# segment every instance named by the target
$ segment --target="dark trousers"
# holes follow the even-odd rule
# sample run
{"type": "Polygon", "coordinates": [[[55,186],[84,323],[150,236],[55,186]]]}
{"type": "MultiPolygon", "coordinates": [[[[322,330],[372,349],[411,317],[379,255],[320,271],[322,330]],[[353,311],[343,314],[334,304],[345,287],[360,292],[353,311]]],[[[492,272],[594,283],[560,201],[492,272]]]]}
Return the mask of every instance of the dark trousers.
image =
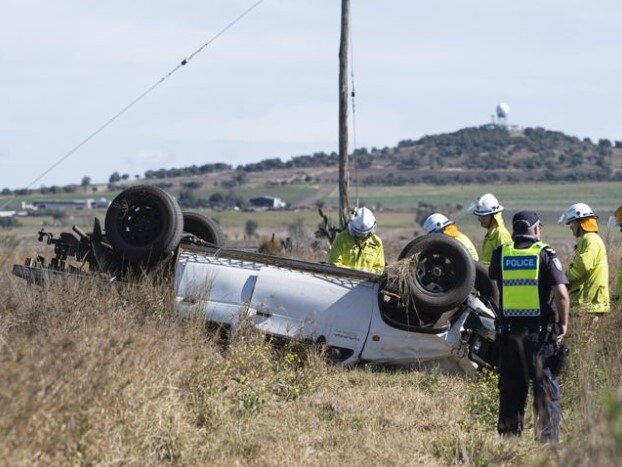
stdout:
{"type": "Polygon", "coordinates": [[[500,402],[499,409],[498,432],[502,435],[520,435],[523,429],[526,402],[529,389],[529,382],[533,383],[536,437],[540,442],[558,441],[560,415],[558,404],[560,397],[560,389],[558,379],[551,374],[550,369],[545,367],[546,359],[554,354],[555,347],[553,342],[544,342],[539,332],[532,332],[525,331],[516,333],[508,333],[500,335],[499,376],[499,392],[500,402]]]}

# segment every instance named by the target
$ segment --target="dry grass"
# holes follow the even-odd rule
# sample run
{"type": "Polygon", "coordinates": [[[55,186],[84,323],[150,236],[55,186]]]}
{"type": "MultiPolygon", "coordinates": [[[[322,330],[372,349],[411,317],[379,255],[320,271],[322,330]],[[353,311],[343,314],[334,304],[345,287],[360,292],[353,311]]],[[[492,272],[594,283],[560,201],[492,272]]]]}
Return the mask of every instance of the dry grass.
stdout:
{"type": "Polygon", "coordinates": [[[573,320],[569,343],[573,349],[571,366],[563,378],[563,443],[543,449],[533,441],[530,430],[520,439],[501,440],[495,433],[496,395],[494,375],[484,374],[470,380],[436,371],[411,371],[363,366],[345,370],[327,364],[319,351],[288,346],[276,348],[245,327],[233,336],[228,347],[206,333],[201,318],[180,318],[174,314],[169,284],[141,284],[121,289],[93,282],[66,281],[48,289],[31,288],[7,274],[16,258],[4,251],[0,259],[0,456],[7,465],[59,464],[290,465],[503,465],[615,465],[622,454],[622,315],[619,309],[595,323],[584,316],[573,320]]]}

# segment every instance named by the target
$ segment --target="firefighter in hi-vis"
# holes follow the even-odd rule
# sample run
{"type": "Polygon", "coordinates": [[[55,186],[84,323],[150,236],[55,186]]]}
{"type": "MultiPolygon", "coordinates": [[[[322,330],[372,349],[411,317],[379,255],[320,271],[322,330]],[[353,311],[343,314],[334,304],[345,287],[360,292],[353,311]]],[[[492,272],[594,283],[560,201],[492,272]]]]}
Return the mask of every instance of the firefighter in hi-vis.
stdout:
{"type": "Polygon", "coordinates": [[[502,216],[502,212],[504,208],[493,194],[487,193],[477,199],[469,206],[468,210],[477,216],[481,226],[487,230],[482,246],[482,253],[480,257],[480,261],[486,263],[490,263],[493,251],[501,245],[505,243],[511,242],[512,238],[504,223],[502,216]]]}

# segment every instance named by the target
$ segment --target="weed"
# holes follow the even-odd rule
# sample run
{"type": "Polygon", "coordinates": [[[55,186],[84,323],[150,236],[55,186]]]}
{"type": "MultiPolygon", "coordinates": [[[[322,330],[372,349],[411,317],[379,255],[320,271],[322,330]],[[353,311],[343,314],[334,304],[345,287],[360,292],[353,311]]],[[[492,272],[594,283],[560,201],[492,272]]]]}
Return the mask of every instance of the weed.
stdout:
{"type": "Polygon", "coordinates": [[[476,422],[486,426],[495,426],[497,421],[498,403],[499,398],[498,385],[498,375],[490,370],[484,369],[478,372],[471,385],[469,393],[470,395],[468,405],[469,418],[468,423],[476,422]]]}

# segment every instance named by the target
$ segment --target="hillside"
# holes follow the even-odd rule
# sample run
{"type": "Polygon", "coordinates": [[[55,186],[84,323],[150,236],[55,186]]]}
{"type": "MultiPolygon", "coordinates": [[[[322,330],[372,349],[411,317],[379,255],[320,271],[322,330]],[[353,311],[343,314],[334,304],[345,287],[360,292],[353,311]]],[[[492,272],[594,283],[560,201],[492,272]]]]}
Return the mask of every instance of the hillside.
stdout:
{"type": "MultiPolygon", "coordinates": [[[[622,179],[622,141],[601,140],[596,143],[541,128],[512,129],[491,125],[462,129],[452,133],[425,136],[417,140],[403,140],[393,147],[357,149],[351,156],[351,196],[368,187],[397,187],[422,183],[432,185],[473,185],[478,187],[533,182],[616,182],[622,179]]],[[[121,189],[136,183],[154,184],[176,195],[184,208],[198,209],[209,208],[221,210],[247,206],[250,197],[265,195],[280,197],[292,206],[310,207],[335,204],[338,178],[338,154],[321,152],[310,155],[295,156],[287,160],[272,158],[235,167],[220,161],[186,167],[148,170],[143,177],[130,178],[128,174],[112,173],[107,182],[95,184],[86,175],[80,184],[44,187],[38,190],[2,190],[0,201],[10,199],[7,209],[18,209],[22,201],[31,202],[40,198],[66,199],[106,197],[110,199],[121,189]]],[[[373,202],[374,194],[366,193],[366,201],[373,202]]],[[[389,200],[376,200],[385,206],[389,200]]]]}
{"type": "MultiPolygon", "coordinates": [[[[538,181],[617,180],[622,179],[622,142],[617,141],[613,144],[608,140],[601,140],[596,144],[587,138],[583,140],[560,132],[546,130],[542,128],[509,129],[493,125],[467,128],[455,132],[421,137],[417,140],[402,140],[395,147],[373,148],[358,148],[351,156],[351,165],[357,169],[361,184],[399,185],[420,182],[438,184],[453,183],[479,183],[484,181],[515,182],[529,180],[538,181]]],[[[339,155],[320,152],[312,155],[295,156],[286,161],[276,158],[265,159],[260,162],[237,166],[234,170],[246,174],[279,170],[301,170],[306,171],[324,168],[336,169],[339,155]]],[[[146,179],[159,179],[183,176],[194,176],[229,170],[234,167],[221,163],[180,168],[152,170],[145,173],[146,179]]],[[[333,171],[325,173],[322,181],[329,181],[327,174],[334,175],[333,171]]]]}

